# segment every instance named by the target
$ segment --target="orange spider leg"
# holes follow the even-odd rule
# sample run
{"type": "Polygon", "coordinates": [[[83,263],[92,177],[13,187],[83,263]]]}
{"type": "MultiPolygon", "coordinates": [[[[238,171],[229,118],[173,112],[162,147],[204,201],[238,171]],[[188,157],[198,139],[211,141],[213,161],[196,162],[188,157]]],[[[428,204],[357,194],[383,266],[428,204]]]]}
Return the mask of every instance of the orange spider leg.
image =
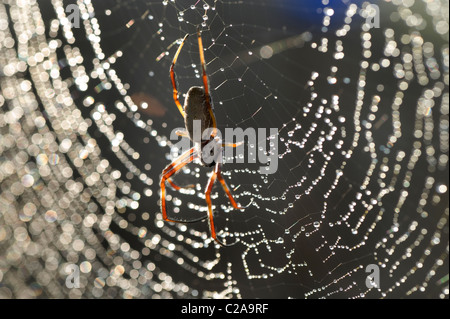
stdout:
{"type": "Polygon", "coordinates": [[[208,209],[208,218],[210,227],[211,237],[222,246],[233,246],[236,242],[232,244],[225,244],[218,239],[216,233],[214,224],[212,207],[211,194],[212,188],[216,180],[218,178],[228,196],[232,204],[235,209],[244,209],[245,207],[238,206],[227,186],[226,183],[221,174],[221,164],[217,163],[207,185],[205,193],[205,198],[207,203],[208,209]]]}
{"type": "Polygon", "coordinates": [[[170,70],[170,75],[173,87],[173,98],[183,118],[185,117],[185,113],[183,107],[178,98],[178,93],[175,76],[174,67],[176,63],[181,50],[185,42],[185,41],[189,35],[187,33],[186,35],[183,39],[174,57],[170,70]]]}
{"type": "Polygon", "coordinates": [[[196,156],[194,153],[194,148],[191,149],[184,153],[170,164],[163,170],[160,184],[161,192],[161,209],[164,221],[182,223],[186,223],[197,222],[201,220],[205,219],[205,217],[200,218],[190,221],[182,221],[170,219],[168,218],[166,208],[166,201],[165,199],[166,195],[165,184],[168,179],[183,167],[194,160],[196,156]]]}
{"type": "Polygon", "coordinates": [[[214,128],[214,129],[212,136],[213,138],[217,135],[216,131],[217,127],[216,120],[210,101],[209,86],[208,79],[206,71],[206,67],[205,63],[204,52],[201,35],[200,29],[197,29],[198,42],[199,48],[200,59],[202,67],[202,74],[203,84],[205,92],[205,98],[207,107],[208,105],[209,112],[213,122],[212,124],[214,128]]]}
{"type": "Polygon", "coordinates": [[[235,148],[245,143],[242,140],[241,142],[235,143],[224,143],[223,142],[222,147],[230,147],[235,148]]]}
{"type": "Polygon", "coordinates": [[[212,207],[211,194],[212,188],[215,182],[217,175],[216,171],[218,167],[217,164],[208,182],[205,193],[205,198],[208,208],[208,219],[212,238],[221,245],[226,246],[225,244],[218,240],[215,229],[213,217],[212,207]]]}
{"type": "Polygon", "coordinates": [[[222,186],[230,201],[232,205],[235,209],[244,209],[247,207],[242,207],[237,204],[228,187],[226,183],[226,182],[222,176],[221,171],[221,167],[218,163],[217,165],[218,165],[217,173],[217,177],[222,186]]]}
{"type": "Polygon", "coordinates": [[[167,181],[175,190],[177,190],[189,188],[194,188],[195,186],[194,184],[190,184],[186,186],[179,186],[173,182],[171,178],[168,178],[167,181]]]}
{"type": "MultiPolygon", "coordinates": [[[[176,190],[184,189],[188,188],[192,188],[196,186],[193,184],[192,184],[185,186],[179,186],[173,182],[174,181],[170,178],[166,181],[176,190]]],[[[185,130],[177,130],[176,133],[176,135],[184,137],[189,137],[188,132],[185,130]]]]}
{"type": "Polygon", "coordinates": [[[170,170],[174,169],[175,166],[184,161],[189,157],[187,156],[194,155],[192,154],[196,151],[194,150],[196,149],[192,148],[190,149],[181,155],[168,165],[162,172],[163,175],[170,171],[170,170]]]}
{"type": "MultiPolygon", "coordinates": [[[[220,166],[217,174],[217,178],[218,178],[224,190],[228,196],[231,203],[235,209],[244,209],[248,207],[252,202],[252,201],[247,205],[243,207],[237,205],[235,200],[230,191],[226,183],[226,182],[222,176],[221,171],[221,166],[220,166]]],[[[231,147],[235,148],[245,143],[242,140],[241,142],[235,143],[224,143],[223,142],[222,147],[231,147]]]]}

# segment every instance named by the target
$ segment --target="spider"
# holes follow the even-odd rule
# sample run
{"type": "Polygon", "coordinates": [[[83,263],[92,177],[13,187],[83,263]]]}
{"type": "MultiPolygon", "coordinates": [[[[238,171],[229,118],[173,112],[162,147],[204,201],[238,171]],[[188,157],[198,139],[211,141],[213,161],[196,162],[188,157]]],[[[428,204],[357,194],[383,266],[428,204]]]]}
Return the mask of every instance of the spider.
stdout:
{"type": "MultiPolygon", "coordinates": [[[[160,183],[161,193],[161,210],[164,221],[180,223],[191,223],[200,221],[207,218],[209,225],[211,236],[216,242],[223,246],[230,246],[222,242],[218,239],[214,224],[211,196],[212,188],[216,180],[219,180],[233,207],[240,210],[244,209],[249,206],[242,207],[237,204],[226,183],[221,173],[221,163],[213,161],[209,163],[205,163],[202,158],[202,152],[204,147],[216,137],[216,120],[210,98],[208,80],[205,63],[201,33],[198,28],[197,32],[200,60],[202,68],[202,73],[203,87],[195,86],[191,87],[187,94],[183,105],[179,102],[174,68],[182,48],[189,34],[184,37],[173,59],[170,69],[170,76],[173,88],[173,98],[175,103],[184,119],[185,125],[185,130],[177,131],[177,135],[190,138],[194,142],[194,146],[174,160],[162,171],[162,175],[160,183]],[[208,209],[208,215],[194,220],[188,221],[177,220],[168,217],[166,209],[166,181],[176,190],[193,187],[194,185],[182,187],[175,184],[171,178],[182,168],[196,159],[200,159],[200,165],[207,167],[214,167],[206,187],[205,194],[205,198],[208,209]],[[206,129],[210,129],[212,132],[208,139],[195,142],[193,135],[193,126],[194,120],[200,120],[202,132],[206,129]]],[[[222,144],[222,146],[235,147],[239,146],[241,143],[235,144],[222,144]]]]}

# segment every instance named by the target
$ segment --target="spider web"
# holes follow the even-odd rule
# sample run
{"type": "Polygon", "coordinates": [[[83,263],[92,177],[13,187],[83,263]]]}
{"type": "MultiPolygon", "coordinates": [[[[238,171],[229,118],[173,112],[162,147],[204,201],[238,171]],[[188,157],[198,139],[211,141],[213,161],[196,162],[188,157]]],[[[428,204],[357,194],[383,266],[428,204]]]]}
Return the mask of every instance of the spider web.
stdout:
{"type": "MultiPolygon", "coordinates": [[[[141,298],[383,298],[413,297],[448,298],[448,66],[448,1],[379,1],[380,28],[367,23],[372,8],[362,1],[226,0],[143,1],[89,0],[73,2],[54,0],[39,2],[1,2],[0,7],[0,60],[2,68],[0,99],[0,184],[0,297],[141,298]],[[178,45],[186,33],[193,35],[201,27],[211,95],[219,128],[278,128],[278,135],[267,140],[278,145],[278,168],[273,175],[258,174],[260,164],[236,163],[235,158],[226,158],[223,175],[240,205],[252,204],[243,211],[234,211],[220,185],[213,187],[214,220],[220,239],[237,243],[230,247],[219,247],[210,237],[208,223],[178,224],[163,222],[159,206],[159,182],[161,170],[174,159],[174,141],[169,138],[173,129],[185,126],[175,105],[168,71],[178,45]],[[65,283],[68,264],[80,266],[80,288],[68,288],[65,283]],[[81,10],[80,28],[71,27],[64,9],[75,2],[81,10]],[[379,285],[373,287],[366,283],[368,265],[379,266],[379,285]]],[[[168,191],[167,199],[169,215],[191,220],[207,214],[204,191],[210,170],[191,163],[173,179],[180,185],[195,184],[195,189],[168,191]]],[[[202,84],[198,45],[194,35],[185,43],[175,68],[181,101],[189,87],[202,84]]]]}

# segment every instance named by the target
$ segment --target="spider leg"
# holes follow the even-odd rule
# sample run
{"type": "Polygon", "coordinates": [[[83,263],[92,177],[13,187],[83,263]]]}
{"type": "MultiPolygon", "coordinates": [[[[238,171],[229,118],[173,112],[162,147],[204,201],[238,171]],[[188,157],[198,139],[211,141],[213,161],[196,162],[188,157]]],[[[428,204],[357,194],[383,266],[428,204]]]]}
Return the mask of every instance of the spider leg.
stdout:
{"type": "Polygon", "coordinates": [[[175,76],[174,67],[177,61],[178,57],[185,42],[185,41],[189,35],[187,33],[186,35],[183,39],[173,59],[173,61],[170,68],[170,75],[172,83],[173,89],[173,98],[182,116],[185,117],[185,113],[183,107],[178,98],[178,93],[175,76]]]}
{"type": "Polygon", "coordinates": [[[206,71],[205,61],[204,54],[204,50],[201,36],[201,32],[200,29],[197,29],[197,35],[198,39],[199,51],[200,59],[202,67],[202,76],[205,93],[208,99],[209,99],[209,85],[207,76],[206,71]]]}
{"type": "Polygon", "coordinates": [[[230,147],[235,148],[245,143],[243,142],[245,141],[240,141],[242,142],[234,143],[222,143],[222,147],[230,147]]]}
{"type": "Polygon", "coordinates": [[[206,218],[204,217],[189,221],[176,220],[168,218],[166,208],[166,199],[165,201],[166,193],[166,183],[170,178],[173,175],[183,167],[194,160],[196,156],[194,147],[184,153],[170,164],[163,170],[160,184],[161,194],[161,210],[163,217],[165,221],[181,223],[190,223],[197,222],[206,218]]]}
{"type": "Polygon", "coordinates": [[[170,171],[174,169],[175,166],[186,160],[189,156],[194,154],[195,150],[196,149],[192,148],[185,152],[173,161],[162,171],[162,175],[164,175],[170,171]]]}
{"type": "Polygon", "coordinates": [[[210,98],[209,87],[208,77],[207,77],[205,60],[204,55],[204,51],[202,42],[201,33],[200,29],[197,29],[197,33],[200,59],[202,67],[202,76],[203,84],[205,92],[205,100],[206,104],[208,107],[209,111],[212,121],[212,126],[214,127],[214,131],[212,135],[212,137],[216,136],[217,135],[216,131],[217,127],[216,120],[211,104],[210,98]]]}
{"type": "MultiPolygon", "coordinates": [[[[168,178],[167,181],[175,190],[185,189],[188,188],[192,188],[196,186],[193,184],[192,184],[185,186],[179,186],[173,182],[172,178],[168,178]]],[[[188,132],[184,129],[180,130],[175,131],[176,135],[183,137],[189,137],[189,136],[188,132]]]]}
{"type": "Polygon", "coordinates": [[[240,210],[247,208],[252,202],[252,199],[249,204],[243,207],[239,206],[236,202],[223,177],[221,173],[221,166],[220,164],[216,164],[218,165],[217,173],[217,177],[222,186],[230,201],[233,207],[240,210]]]}
{"type": "Polygon", "coordinates": [[[212,188],[215,182],[216,178],[218,178],[218,172],[220,175],[220,167],[218,163],[217,163],[213,172],[208,182],[205,193],[205,198],[207,203],[208,209],[208,219],[212,238],[218,243],[223,246],[231,246],[237,243],[235,242],[231,244],[226,244],[220,241],[217,237],[214,224],[212,207],[211,194],[212,188]]]}
{"type": "Polygon", "coordinates": [[[187,130],[183,129],[179,130],[178,130],[174,133],[178,136],[185,137],[189,138],[189,132],[188,134],[187,130]]]}
{"type": "Polygon", "coordinates": [[[212,238],[220,244],[223,245],[223,243],[217,239],[217,237],[214,225],[213,214],[212,209],[211,194],[212,188],[215,182],[217,176],[216,171],[216,169],[214,169],[208,182],[205,193],[205,199],[207,203],[208,209],[208,219],[212,238]]]}
{"type": "Polygon", "coordinates": [[[194,188],[195,186],[194,184],[190,184],[186,186],[179,186],[173,182],[174,181],[170,178],[168,178],[167,181],[172,187],[173,188],[176,190],[191,188],[194,188]]]}

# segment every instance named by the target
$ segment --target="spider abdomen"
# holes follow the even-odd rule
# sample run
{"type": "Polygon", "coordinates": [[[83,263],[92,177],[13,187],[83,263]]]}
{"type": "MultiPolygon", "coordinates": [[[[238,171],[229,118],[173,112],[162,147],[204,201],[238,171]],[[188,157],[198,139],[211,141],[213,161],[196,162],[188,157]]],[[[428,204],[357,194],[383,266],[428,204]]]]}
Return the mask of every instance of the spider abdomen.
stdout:
{"type": "Polygon", "coordinates": [[[191,140],[195,142],[201,142],[194,140],[199,138],[194,135],[194,121],[200,121],[200,131],[196,134],[200,134],[201,141],[210,141],[209,135],[206,139],[203,135],[206,129],[213,128],[213,120],[209,111],[207,103],[204,89],[201,87],[191,87],[187,93],[184,105],[185,117],[185,126],[191,140]]]}

